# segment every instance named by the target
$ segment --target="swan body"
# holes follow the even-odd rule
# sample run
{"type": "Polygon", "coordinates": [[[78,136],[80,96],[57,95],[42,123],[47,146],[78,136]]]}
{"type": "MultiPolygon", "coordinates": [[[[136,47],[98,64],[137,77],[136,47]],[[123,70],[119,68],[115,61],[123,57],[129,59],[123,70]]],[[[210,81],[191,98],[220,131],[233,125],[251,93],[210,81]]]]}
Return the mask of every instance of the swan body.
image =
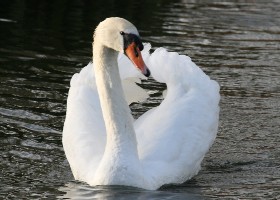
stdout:
{"type": "MultiPolygon", "coordinates": [[[[158,189],[161,185],[173,183],[177,184],[182,183],[198,173],[202,159],[208,151],[216,137],[219,115],[219,85],[208,77],[202,70],[193,63],[189,57],[168,52],[163,48],[156,49],[152,54],[148,53],[151,47],[147,43],[143,48],[137,29],[129,22],[121,18],[109,18],[99,24],[94,34],[93,53],[93,61],[72,77],[67,103],[67,110],[63,133],[63,146],[73,174],[75,179],[86,182],[91,185],[121,185],[132,186],[152,190],[158,189]],[[132,118],[121,82],[130,77],[142,77],[140,71],[145,75],[149,75],[150,71],[155,80],[167,84],[167,93],[162,103],[144,114],[136,120],[132,118]],[[131,47],[132,51],[126,51],[131,47]],[[134,65],[139,68],[137,71],[134,65]]],[[[141,90],[135,89],[140,94],[141,90]]]]}

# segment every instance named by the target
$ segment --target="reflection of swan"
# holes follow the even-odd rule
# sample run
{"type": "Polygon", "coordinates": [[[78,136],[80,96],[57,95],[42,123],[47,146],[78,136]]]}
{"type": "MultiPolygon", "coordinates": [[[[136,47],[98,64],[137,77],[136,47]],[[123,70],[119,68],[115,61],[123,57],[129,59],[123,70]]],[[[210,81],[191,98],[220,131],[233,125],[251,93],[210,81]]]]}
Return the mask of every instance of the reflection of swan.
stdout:
{"type": "Polygon", "coordinates": [[[202,160],[215,138],[217,130],[219,107],[219,86],[200,70],[188,57],[168,52],[162,48],[156,50],[153,54],[149,55],[149,45],[146,45],[143,51],[143,57],[153,76],[157,81],[166,83],[168,88],[166,97],[160,105],[146,113],[134,122],[124,96],[119,70],[122,78],[126,78],[134,74],[132,63],[147,77],[150,73],[143,61],[140,51],[143,47],[137,29],[129,22],[120,18],[109,18],[99,24],[94,34],[93,53],[94,71],[91,63],[79,73],[74,75],[71,81],[67,105],[67,113],[63,133],[63,145],[75,179],[87,182],[91,185],[122,185],[133,186],[148,189],[156,189],[165,184],[172,183],[181,183],[190,178],[198,172],[202,160]],[[125,53],[126,57],[122,54],[118,57],[118,52],[125,53]],[[128,62],[127,56],[133,62],[128,62]]]}
{"type": "Polygon", "coordinates": [[[159,191],[150,191],[132,187],[122,186],[101,186],[91,187],[87,185],[75,182],[69,182],[63,186],[59,187],[60,195],[56,197],[59,199],[69,199],[73,200],[88,199],[114,200],[119,199],[151,199],[155,200],[160,199],[170,199],[183,200],[187,199],[198,200],[205,199],[205,197],[201,195],[200,187],[186,189],[185,187],[183,191],[174,191],[174,188],[170,187],[164,189],[159,191]]]}

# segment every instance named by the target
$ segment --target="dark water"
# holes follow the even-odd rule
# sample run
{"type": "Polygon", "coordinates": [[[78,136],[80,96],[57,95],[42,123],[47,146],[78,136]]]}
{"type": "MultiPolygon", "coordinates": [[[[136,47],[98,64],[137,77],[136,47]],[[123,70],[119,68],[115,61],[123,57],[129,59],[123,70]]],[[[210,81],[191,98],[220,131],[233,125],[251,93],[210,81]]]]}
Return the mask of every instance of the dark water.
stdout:
{"type": "MultiPolygon", "coordinates": [[[[44,198],[103,199],[266,199],[280,199],[280,193],[280,111],[280,1],[233,1],[226,3],[222,1],[164,1],[166,0],[129,2],[123,1],[74,1],[21,1],[0,1],[0,150],[0,199],[40,199],[44,198]],[[147,191],[124,187],[90,187],[83,183],[74,181],[62,147],[61,137],[66,107],[66,101],[70,78],[91,60],[91,51],[92,33],[96,24],[108,16],[122,16],[133,22],[139,29],[144,41],[152,43],[153,47],[163,46],[172,51],[176,51],[188,55],[213,79],[217,80],[221,86],[221,101],[220,126],[217,139],[203,163],[202,170],[191,180],[179,186],[165,186],[157,191],[147,191]]],[[[150,80],[143,85],[153,94],[146,102],[132,106],[133,113],[137,115],[158,104],[160,100],[158,93],[165,87],[150,80]]]]}

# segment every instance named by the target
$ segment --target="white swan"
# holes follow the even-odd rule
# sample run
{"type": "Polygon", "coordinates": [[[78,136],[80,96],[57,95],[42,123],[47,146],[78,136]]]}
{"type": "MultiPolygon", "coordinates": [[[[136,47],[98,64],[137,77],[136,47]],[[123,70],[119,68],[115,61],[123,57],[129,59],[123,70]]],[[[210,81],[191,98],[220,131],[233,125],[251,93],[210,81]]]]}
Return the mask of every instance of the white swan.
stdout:
{"type": "Polygon", "coordinates": [[[176,184],[181,183],[189,179],[199,171],[201,162],[216,137],[219,111],[219,85],[204,74],[202,70],[195,65],[189,57],[168,52],[164,49],[160,48],[150,55],[149,50],[150,46],[146,44],[141,56],[142,45],[137,29],[127,20],[120,18],[108,18],[98,25],[94,34],[93,53],[93,63],[85,67],[79,74],[75,74],[72,78],[67,103],[67,113],[63,133],[63,146],[75,179],[86,182],[91,185],[121,185],[132,186],[152,190],[158,189],[162,185],[172,183],[176,184]],[[160,105],[146,113],[134,122],[124,95],[119,70],[122,78],[126,78],[140,71],[145,75],[149,76],[149,71],[143,61],[142,56],[152,75],[157,81],[166,83],[168,88],[166,97],[160,105]],[[133,71],[133,64],[141,70],[133,71]]]}

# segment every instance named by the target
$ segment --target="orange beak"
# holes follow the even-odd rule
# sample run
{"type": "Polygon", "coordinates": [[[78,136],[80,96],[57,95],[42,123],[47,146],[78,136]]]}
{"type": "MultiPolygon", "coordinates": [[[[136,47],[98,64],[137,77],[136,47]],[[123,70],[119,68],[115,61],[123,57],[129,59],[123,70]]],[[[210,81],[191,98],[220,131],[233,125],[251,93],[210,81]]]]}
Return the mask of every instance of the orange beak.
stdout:
{"type": "Polygon", "coordinates": [[[127,56],[133,63],[142,73],[144,75],[147,77],[150,75],[150,72],[143,60],[141,53],[141,52],[137,46],[135,42],[132,42],[132,43],[128,45],[125,51],[125,53],[127,56]]]}

